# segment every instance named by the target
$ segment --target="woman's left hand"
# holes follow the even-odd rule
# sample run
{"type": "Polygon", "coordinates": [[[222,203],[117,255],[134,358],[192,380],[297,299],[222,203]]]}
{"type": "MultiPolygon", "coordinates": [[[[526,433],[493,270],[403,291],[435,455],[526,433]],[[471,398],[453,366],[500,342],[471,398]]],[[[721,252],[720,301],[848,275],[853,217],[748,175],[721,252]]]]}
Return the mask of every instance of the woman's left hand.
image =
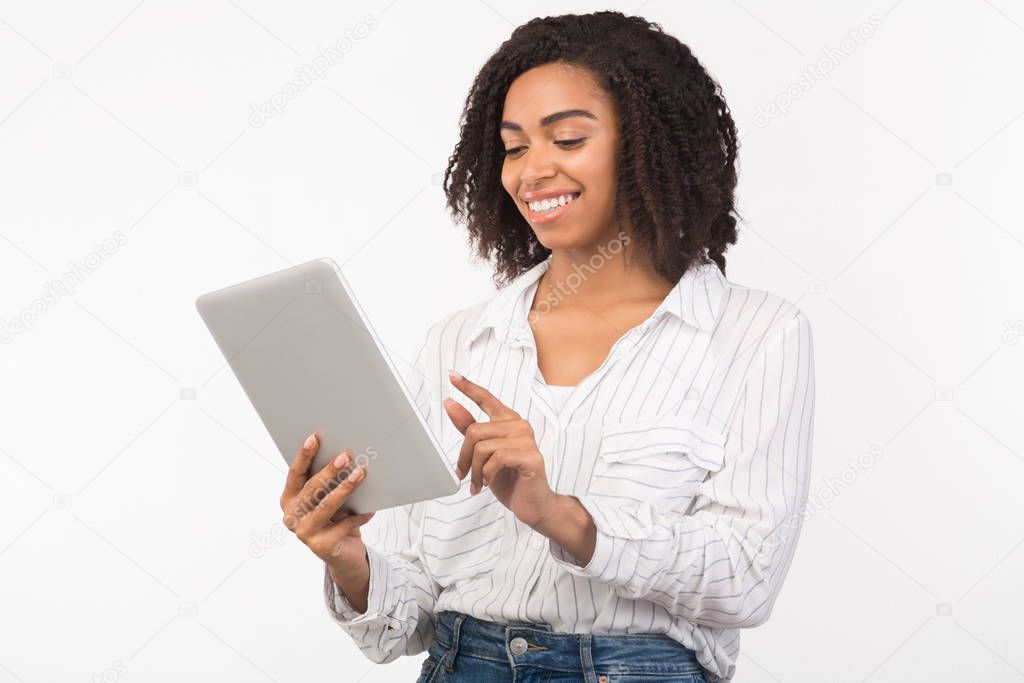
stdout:
{"type": "Polygon", "coordinates": [[[530,423],[513,410],[502,403],[487,390],[456,373],[450,371],[450,379],[453,385],[478,405],[490,418],[490,422],[476,422],[465,407],[451,398],[444,400],[445,409],[456,428],[465,436],[458,462],[457,475],[461,481],[467,473],[471,474],[471,494],[475,495],[485,486],[489,486],[495,497],[515,514],[520,521],[533,528],[555,511],[560,496],[550,488],[546,475],[544,458],[540,452],[530,423]]]}

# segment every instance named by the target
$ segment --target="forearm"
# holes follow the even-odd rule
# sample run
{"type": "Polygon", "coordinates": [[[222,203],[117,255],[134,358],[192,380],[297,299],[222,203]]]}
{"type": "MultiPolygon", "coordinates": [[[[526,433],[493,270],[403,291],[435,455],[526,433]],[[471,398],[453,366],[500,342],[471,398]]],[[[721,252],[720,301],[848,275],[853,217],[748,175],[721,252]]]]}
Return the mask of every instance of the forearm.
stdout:
{"type": "Polygon", "coordinates": [[[580,566],[586,566],[590,561],[596,547],[597,529],[592,517],[575,496],[556,494],[556,505],[551,513],[533,528],[537,531],[559,545],[576,559],[580,566]]]}
{"type": "Polygon", "coordinates": [[[662,605],[673,615],[720,628],[755,626],[766,620],[790,557],[796,533],[772,534],[772,527],[780,521],[745,519],[702,512],[684,516],[661,514],[645,506],[609,506],[584,495],[587,506],[574,497],[574,505],[564,505],[542,526],[552,545],[553,558],[569,572],[607,584],[620,596],[635,600],[646,599],[662,605]],[[585,513],[590,523],[582,522],[585,513]]]}
{"type": "Polygon", "coordinates": [[[334,583],[351,605],[353,609],[361,614],[366,612],[368,604],[369,583],[370,573],[368,558],[364,554],[364,561],[353,569],[343,572],[336,571],[333,567],[328,566],[330,576],[334,583]]]}

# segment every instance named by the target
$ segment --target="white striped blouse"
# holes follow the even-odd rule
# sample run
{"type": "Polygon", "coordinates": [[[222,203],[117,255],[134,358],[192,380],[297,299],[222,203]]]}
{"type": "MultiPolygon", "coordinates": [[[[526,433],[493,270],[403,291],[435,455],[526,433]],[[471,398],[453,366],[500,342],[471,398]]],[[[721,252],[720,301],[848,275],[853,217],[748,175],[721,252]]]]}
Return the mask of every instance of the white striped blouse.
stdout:
{"type": "Polygon", "coordinates": [[[546,622],[557,632],[604,634],[664,633],[696,652],[709,682],[731,681],[740,645],[740,629],[762,625],[772,611],[796,548],[808,492],[815,386],[811,328],[806,314],[781,296],[731,283],[712,261],[690,268],[649,318],[617,339],[603,363],[568,392],[558,409],[537,367],[535,343],[527,319],[540,276],[550,267],[550,256],[483,302],[445,316],[430,327],[406,381],[454,467],[462,439],[441,406],[447,395],[462,403],[478,421],[487,419],[478,406],[449,384],[447,372],[451,367],[485,388],[532,423],[553,490],[577,497],[593,518],[598,536],[592,558],[584,567],[558,545],[518,521],[486,488],[471,497],[468,476],[452,496],[380,511],[362,530],[370,563],[368,610],[358,614],[324,571],[324,591],[329,612],[370,660],[381,663],[422,652],[433,642],[435,613],[453,609],[486,620],[546,622]]]}

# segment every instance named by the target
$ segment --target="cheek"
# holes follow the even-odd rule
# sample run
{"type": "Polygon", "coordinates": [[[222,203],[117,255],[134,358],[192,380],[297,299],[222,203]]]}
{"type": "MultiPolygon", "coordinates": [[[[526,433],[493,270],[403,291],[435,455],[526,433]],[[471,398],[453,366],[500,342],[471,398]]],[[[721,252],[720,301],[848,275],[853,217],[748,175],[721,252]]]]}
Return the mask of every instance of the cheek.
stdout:
{"type": "Polygon", "coordinates": [[[565,164],[566,172],[586,189],[591,190],[599,190],[604,193],[614,186],[615,180],[614,175],[615,165],[614,150],[604,148],[593,145],[573,156],[571,160],[565,164]]]}
{"type": "Polygon", "coordinates": [[[590,162],[591,167],[595,176],[597,176],[600,182],[608,186],[614,185],[615,181],[616,157],[617,151],[614,146],[608,145],[604,145],[600,150],[596,150],[594,155],[590,162]]]}
{"type": "Polygon", "coordinates": [[[503,187],[513,200],[515,200],[517,189],[514,174],[509,171],[507,163],[503,162],[501,174],[501,182],[503,187]]]}
{"type": "Polygon", "coordinates": [[[573,160],[574,167],[569,171],[585,190],[585,200],[577,214],[581,221],[580,225],[588,225],[597,230],[613,217],[616,190],[615,167],[615,159],[609,150],[589,150],[587,155],[580,155],[573,160]]]}

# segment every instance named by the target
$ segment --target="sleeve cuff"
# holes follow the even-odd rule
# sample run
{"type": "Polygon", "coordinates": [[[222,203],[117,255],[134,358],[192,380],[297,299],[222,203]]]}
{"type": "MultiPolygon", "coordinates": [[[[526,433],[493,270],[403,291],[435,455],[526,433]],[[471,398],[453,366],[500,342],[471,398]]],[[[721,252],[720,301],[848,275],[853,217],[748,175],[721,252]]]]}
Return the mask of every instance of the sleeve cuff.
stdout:
{"type": "Polygon", "coordinates": [[[594,579],[617,586],[624,586],[636,575],[639,559],[639,543],[653,535],[653,522],[649,505],[631,506],[627,509],[605,506],[590,496],[575,496],[593,519],[596,529],[596,545],[589,562],[584,567],[567,551],[553,540],[549,538],[549,549],[551,557],[558,565],[574,575],[594,579]]]}
{"type": "Polygon", "coordinates": [[[325,600],[332,615],[338,623],[344,626],[361,624],[386,619],[391,609],[391,596],[388,588],[391,568],[385,557],[368,545],[366,549],[369,566],[369,580],[367,610],[361,613],[355,610],[344,594],[336,585],[331,577],[329,567],[324,563],[325,589],[325,600]]]}

